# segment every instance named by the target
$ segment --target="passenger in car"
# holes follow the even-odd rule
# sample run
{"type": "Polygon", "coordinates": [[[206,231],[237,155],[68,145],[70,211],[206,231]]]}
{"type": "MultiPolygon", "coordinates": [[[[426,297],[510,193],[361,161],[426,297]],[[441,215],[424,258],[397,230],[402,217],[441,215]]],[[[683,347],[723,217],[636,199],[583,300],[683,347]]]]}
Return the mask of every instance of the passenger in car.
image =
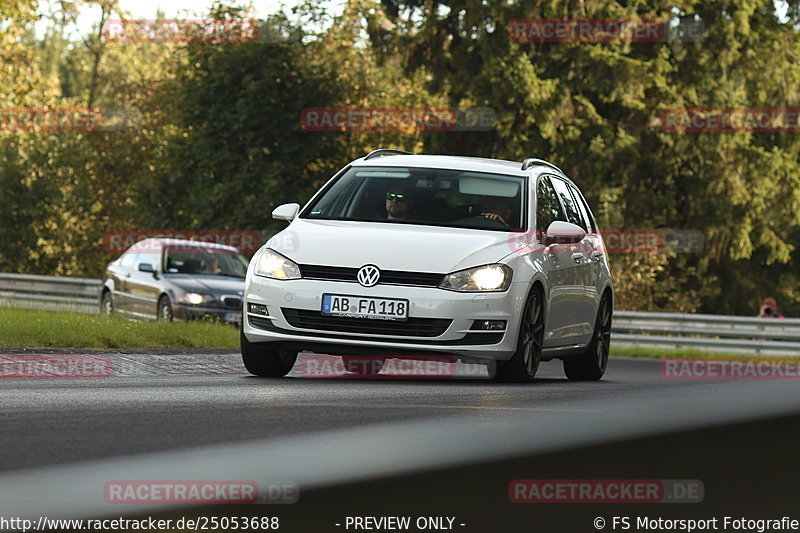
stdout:
{"type": "Polygon", "coordinates": [[[405,191],[402,187],[392,187],[386,194],[385,206],[389,220],[405,220],[410,218],[414,211],[415,204],[414,200],[409,193],[405,191]]]}
{"type": "Polygon", "coordinates": [[[206,260],[206,273],[217,274],[221,273],[221,267],[220,269],[218,258],[213,257],[206,260]]]}
{"type": "Polygon", "coordinates": [[[511,218],[513,211],[512,203],[508,198],[493,196],[488,196],[484,199],[483,208],[480,216],[501,222],[507,226],[510,226],[511,218]]]}

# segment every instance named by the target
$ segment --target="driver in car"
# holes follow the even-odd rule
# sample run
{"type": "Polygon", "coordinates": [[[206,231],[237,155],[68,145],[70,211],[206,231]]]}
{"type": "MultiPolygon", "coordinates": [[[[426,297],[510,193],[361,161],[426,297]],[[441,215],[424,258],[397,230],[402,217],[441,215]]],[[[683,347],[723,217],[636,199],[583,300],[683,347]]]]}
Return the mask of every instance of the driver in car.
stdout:
{"type": "Polygon", "coordinates": [[[415,203],[412,197],[401,187],[392,187],[386,194],[385,206],[389,220],[408,220],[412,214],[415,203]]]}

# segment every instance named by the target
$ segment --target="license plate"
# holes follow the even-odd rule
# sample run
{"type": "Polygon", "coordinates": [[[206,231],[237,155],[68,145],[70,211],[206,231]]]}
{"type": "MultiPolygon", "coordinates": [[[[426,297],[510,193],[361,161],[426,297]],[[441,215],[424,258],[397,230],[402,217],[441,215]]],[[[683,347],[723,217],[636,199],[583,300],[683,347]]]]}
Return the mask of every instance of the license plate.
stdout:
{"type": "Polygon", "coordinates": [[[233,322],[240,323],[242,320],[242,313],[231,312],[229,313],[225,313],[223,317],[223,321],[228,322],[233,322]]]}
{"type": "Polygon", "coordinates": [[[408,300],[364,297],[344,295],[323,294],[322,307],[322,315],[352,318],[403,321],[408,318],[408,300]]]}

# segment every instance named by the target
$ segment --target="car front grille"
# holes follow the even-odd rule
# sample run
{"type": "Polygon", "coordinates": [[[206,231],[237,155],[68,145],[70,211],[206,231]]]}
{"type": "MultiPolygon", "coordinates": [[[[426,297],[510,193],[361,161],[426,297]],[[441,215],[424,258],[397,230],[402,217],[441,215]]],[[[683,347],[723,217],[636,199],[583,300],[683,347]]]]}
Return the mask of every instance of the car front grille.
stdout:
{"type": "Polygon", "coordinates": [[[229,309],[242,309],[242,299],[238,297],[232,296],[222,296],[221,299],[223,306],[229,309]]]}
{"type": "MultiPolygon", "coordinates": [[[[430,287],[437,287],[442,281],[444,274],[434,273],[381,270],[379,284],[404,285],[430,287]]],[[[324,266],[318,265],[299,265],[301,272],[303,278],[310,279],[334,281],[357,282],[357,276],[358,268],[324,266]]]]}
{"type": "Polygon", "coordinates": [[[287,308],[281,308],[282,313],[289,324],[297,328],[351,333],[422,337],[436,337],[442,335],[453,321],[449,319],[410,318],[405,321],[393,321],[325,316],[322,312],[287,308]]]}

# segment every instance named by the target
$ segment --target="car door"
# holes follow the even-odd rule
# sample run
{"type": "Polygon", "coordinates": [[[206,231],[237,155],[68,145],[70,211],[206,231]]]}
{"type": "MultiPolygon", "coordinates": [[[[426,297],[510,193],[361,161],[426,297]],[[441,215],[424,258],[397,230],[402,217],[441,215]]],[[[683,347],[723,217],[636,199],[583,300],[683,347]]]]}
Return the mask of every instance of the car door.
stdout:
{"type": "Polygon", "coordinates": [[[129,282],[137,261],[137,253],[131,249],[122,256],[119,262],[119,267],[118,276],[119,284],[115,285],[114,302],[117,310],[123,313],[134,313],[134,308],[133,301],[130,296],[129,289],[129,282]]]}
{"type": "MultiPolygon", "coordinates": [[[[547,273],[548,284],[546,326],[544,348],[578,343],[577,332],[575,328],[574,309],[580,293],[578,279],[580,266],[572,257],[571,245],[557,243],[541,248],[541,258],[543,270],[547,273]]],[[[544,246],[544,237],[550,224],[557,220],[569,222],[549,176],[543,176],[538,179],[536,197],[536,226],[537,240],[544,246]]]]}
{"type": "Polygon", "coordinates": [[[584,229],[588,233],[579,243],[564,245],[562,253],[570,258],[573,269],[572,284],[567,292],[569,296],[569,308],[565,310],[568,314],[571,323],[565,332],[566,337],[570,337],[570,342],[575,342],[583,344],[589,341],[594,327],[596,308],[596,290],[593,280],[592,272],[594,263],[592,238],[589,234],[589,228],[569,184],[566,180],[553,176],[551,181],[563,208],[568,221],[584,229]]]}
{"type": "Polygon", "coordinates": [[[160,266],[161,248],[142,250],[137,254],[135,266],[127,280],[127,289],[132,311],[138,315],[152,317],[156,315],[158,298],[161,293],[161,278],[159,274],[160,266]],[[155,268],[157,272],[143,272],[139,270],[139,264],[148,263],[155,268]]]}

